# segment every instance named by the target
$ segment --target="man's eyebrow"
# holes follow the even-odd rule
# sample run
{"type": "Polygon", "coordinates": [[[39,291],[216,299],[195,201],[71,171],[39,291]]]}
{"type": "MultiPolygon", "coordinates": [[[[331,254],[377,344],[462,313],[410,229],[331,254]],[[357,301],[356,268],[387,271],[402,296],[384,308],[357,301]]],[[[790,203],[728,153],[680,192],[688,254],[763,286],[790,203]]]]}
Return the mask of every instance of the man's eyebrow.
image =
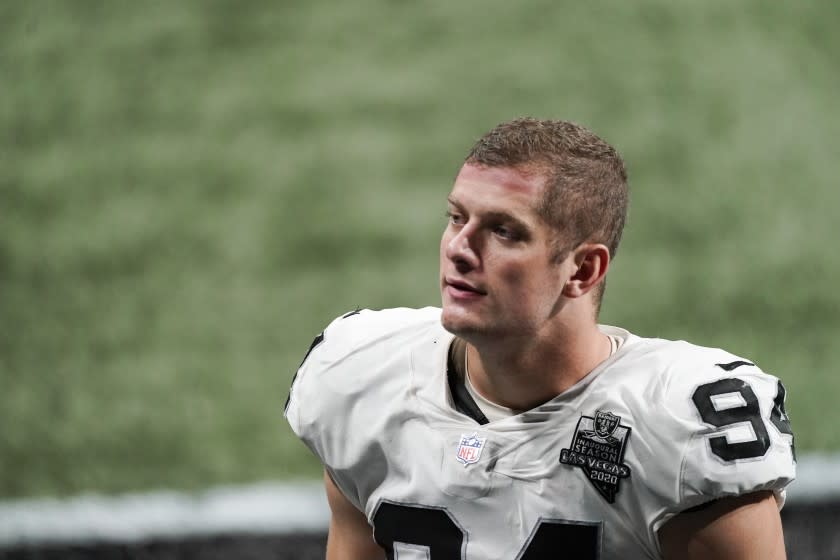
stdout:
{"type": "Polygon", "coordinates": [[[515,225],[525,228],[529,227],[529,223],[504,211],[491,211],[485,213],[484,216],[487,220],[502,222],[509,222],[515,225]]]}

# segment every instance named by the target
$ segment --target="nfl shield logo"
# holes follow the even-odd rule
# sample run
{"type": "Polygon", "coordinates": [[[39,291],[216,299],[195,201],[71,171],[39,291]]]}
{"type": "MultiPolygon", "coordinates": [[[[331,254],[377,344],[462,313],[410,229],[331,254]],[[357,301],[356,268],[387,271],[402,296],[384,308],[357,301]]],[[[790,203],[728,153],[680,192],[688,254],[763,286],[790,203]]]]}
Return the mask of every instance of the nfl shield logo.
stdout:
{"type": "Polygon", "coordinates": [[[456,456],[458,460],[466,466],[477,462],[480,458],[482,450],[487,438],[482,438],[478,437],[476,432],[469,434],[462,434],[458,447],[456,456]]]}

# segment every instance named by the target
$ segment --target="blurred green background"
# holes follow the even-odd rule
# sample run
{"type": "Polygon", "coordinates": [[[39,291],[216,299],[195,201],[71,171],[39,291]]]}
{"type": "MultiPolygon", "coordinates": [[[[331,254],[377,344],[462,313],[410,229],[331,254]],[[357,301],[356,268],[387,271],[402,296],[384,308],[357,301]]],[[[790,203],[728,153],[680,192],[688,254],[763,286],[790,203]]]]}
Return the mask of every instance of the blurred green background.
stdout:
{"type": "Polygon", "coordinates": [[[643,0],[635,2],[480,1],[144,2],[77,1],[4,2],[0,8],[0,496],[10,497],[204,486],[319,474],[317,464],[292,436],[281,415],[289,382],[311,339],[331,318],[352,308],[437,305],[437,247],[447,192],[460,162],[475,138],[500,121],[524,114],[583,122],[619,148],[628,162],[633,194],[630,222],[607,291],[602,319],[644,335],[684,338],[749,356],[786,382],[799,452],[840,450],[840,347],[838,211],[840,2],[643,0]]]}

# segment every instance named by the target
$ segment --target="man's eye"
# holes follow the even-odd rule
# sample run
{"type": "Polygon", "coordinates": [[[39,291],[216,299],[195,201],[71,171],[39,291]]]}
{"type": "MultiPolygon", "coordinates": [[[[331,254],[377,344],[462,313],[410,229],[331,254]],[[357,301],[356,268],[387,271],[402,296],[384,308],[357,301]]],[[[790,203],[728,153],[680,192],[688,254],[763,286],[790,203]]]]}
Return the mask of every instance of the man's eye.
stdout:
{"type": "Polygon", "coordinates": [[[507,239],[515,239],[516,235],[514,231],[506,227],[502,226],[496,226],[494,229],[494,233],[500,237],[507,239]]]}
{"type": "Polygon", "coordinates": [[[450,223],[457,225],[462,223],[463,219],[461,215],[450,211],[446,211],[445,215],[450,223]]]}

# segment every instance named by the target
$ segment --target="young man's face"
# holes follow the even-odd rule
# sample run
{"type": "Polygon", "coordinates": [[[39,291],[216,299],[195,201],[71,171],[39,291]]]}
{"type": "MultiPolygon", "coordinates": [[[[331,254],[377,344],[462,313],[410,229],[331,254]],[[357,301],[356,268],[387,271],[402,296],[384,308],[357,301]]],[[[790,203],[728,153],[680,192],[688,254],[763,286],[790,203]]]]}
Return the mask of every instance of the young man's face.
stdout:
{"type": "Polygon", "coordinates": [[[465,164],[457,176],[448,203],[449,221],[442,237],[440,249],[440,284],[442,296],[442,323],[445,328],[468,339],[473,335],[506,336],[525,336],[536,331],[562,307],[562,288],[575,269],[571,255],[561,263],[554,262],[552,250],[555,230],[542,219],[537,211],[544,187],[542,176],[504,167],[489,167],[465,164]]]}

